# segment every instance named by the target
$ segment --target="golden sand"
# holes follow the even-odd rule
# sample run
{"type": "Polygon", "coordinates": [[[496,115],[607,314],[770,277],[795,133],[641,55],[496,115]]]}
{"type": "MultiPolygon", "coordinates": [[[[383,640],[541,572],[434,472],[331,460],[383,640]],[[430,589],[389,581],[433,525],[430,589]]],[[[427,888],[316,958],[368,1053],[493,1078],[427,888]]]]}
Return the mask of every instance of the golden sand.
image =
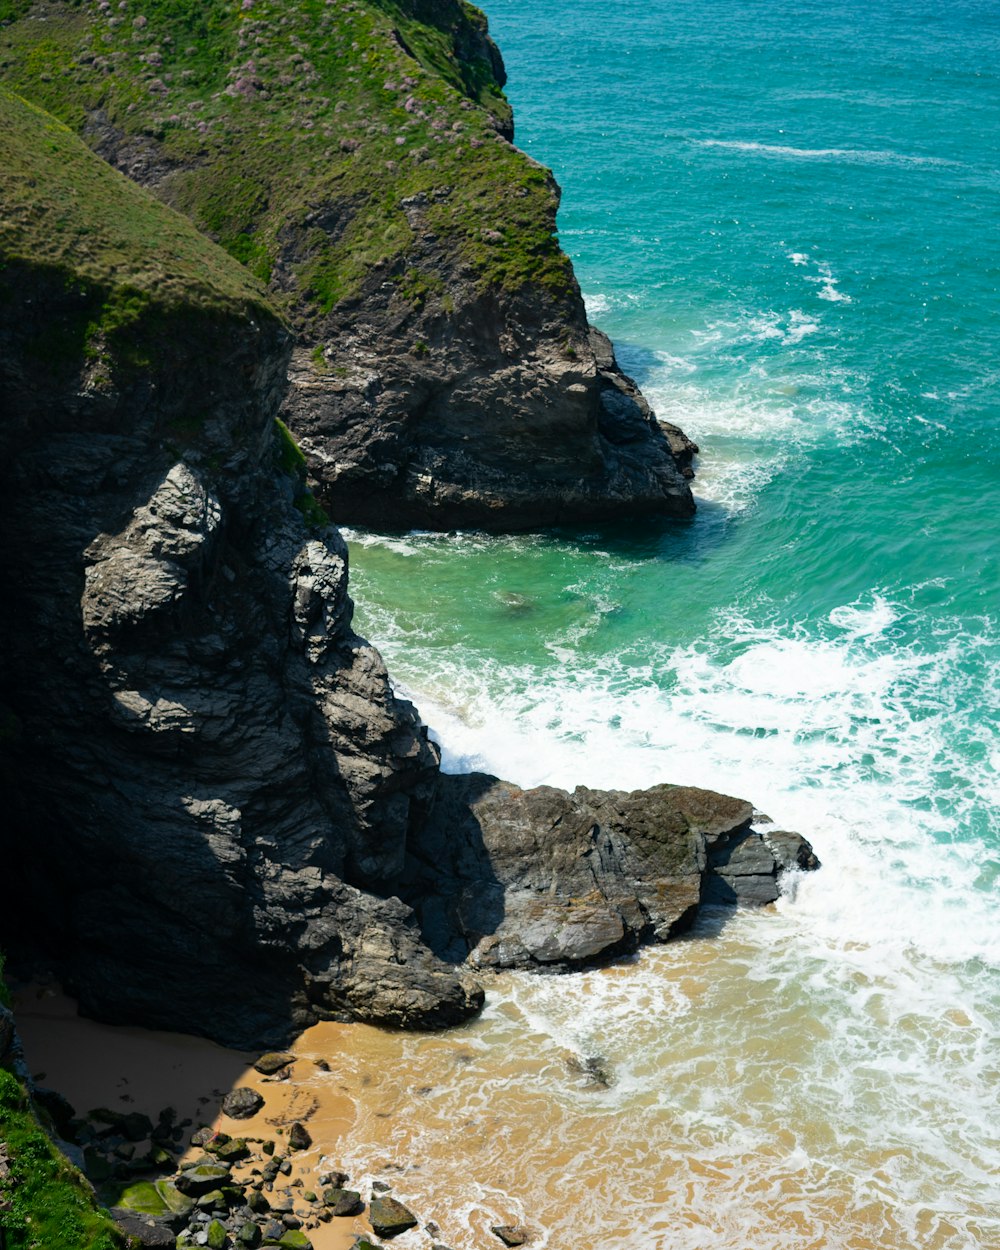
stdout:
{"type": "MultiPolygon", "coordinates": [[[[251,1069],[253,1057],[183,1036],[104,1026],[76,1018],[69,1000],[44,994],[18,1002],[18,1014],[30,1065],[83,1112],[101,1104],[143,1110],[153,1118],[164,1107],[237,1136],[275,1138],[296,1118],[304,1122],[315,1144],[294,1158],[295,1172],[313,1190],[322,1169],[342,1169],[367,1201],[374,1182],[387,1182],[423,1225],[393,1243],[398,1250],[428,1250],[436,1241],[458,1250],[500,1250],[492,1225],[521,1224],[534,1231],[534,1250],[912,1250],[1000,1250],[984,1190],[955,1166],[967,1148],[963,1126],[939,1138],[908,1136],[897,1124],[900,1106],[920,1110],[921,1100],[940,1097],[931,1081],[899,1104],[893,1067],[902,1035],[881,1019],[880,986],[867,974],[850,971],[835,992],[858,993],[858,1009],[846,1027],[863,1035],[865,1067],[845,1068],[853,1034],[837,1031],[844,1007],[825,1017],[794,977],[778,978],[735,924],[723,937],[661,948],[634,964],[563,978],[499,978],[484,1016],[460,1029],[434,1034],[392,1033],[361,1025],[319,1024],[298,1038],[289,1080],[269,1079],[251,1069]],[[217,1114],[222,1095],[241,1084],[258,1089],[267,1101],[255,1119],[235,1122],[217,1114]],[[607,1088],[586,1064],[602,1046],[613,1061],[607,1088]]],[[[909,1061],[949,1051],[973,1061],[981,1042],[967,1012],[954,1008],[914,1024],[909,1061]]],[[[344,1219],[308,1232],[317,1250],[342,1250],[365,1221],[344,1219]]],[[[927,1110],[940,1125],[940,1107],[927,1110]]]]}

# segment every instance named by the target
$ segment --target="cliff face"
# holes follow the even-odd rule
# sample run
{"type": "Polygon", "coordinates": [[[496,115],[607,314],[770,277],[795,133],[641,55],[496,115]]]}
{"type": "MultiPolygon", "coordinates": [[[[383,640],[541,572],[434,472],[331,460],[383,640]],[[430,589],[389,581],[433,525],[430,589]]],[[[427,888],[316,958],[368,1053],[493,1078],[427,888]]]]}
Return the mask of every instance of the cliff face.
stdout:
{"type": "Polygon", "coordinates": [[[182,212],[261,278],[297,333],[284,417],[307,453],[318,493],[339,518],[377,525],[478,526],[502,530],[628,515],[688,515],[694,510],[687,481],[693,446],[677,429],[659,426],[635,385],[619,371],[608,340],[589,327],[572,267],[554,237],[558,190],[549,173],[513,147],[502,62],[479,11],[458,0],[377,0],[368,4],[265,0],[190,5],[154,0],[64,2],[8,0],[0,42],[0,71],[15,88],[67,121],[102,156],[182,212]]]}
{"type": "Polygon", "coordinates": [[[306,523],[316,506],[284,466],[290,451],[274,425],[291,339],[244,270],[94,157],[53,121],[4,96],[0,149],[3,164],[0,305],[2,514],[4,773],[13,795],[3,835],[5,941],[41,940],[90,1012],[247,1042],[264,1042],[335,1009],[400,1023],[456,1020],[476,1006],[478,996],[428,953],[403,904],[363,893],[360,887],[399,869],[411,816],[436,768],[436,757],[412,708],[393,697],[380,656],[351,632],[345,548],[334,530],[306,523]]]}
{"type": "Polygon", "coordinates": [[[783,867],[811,865],[796,836],[766,842],[751,831],[748,803],[674,786],[631,794],[518,790],[489,776],[445,777],[413,707],[394,696],[380,655],[352,631],[345,546],[305,487],[301,454],[277,420],[292,337],[245,270],[175,214],[109,168],[52,118],[0,90],[0,584],[0,769],[6,793],[0,848],[4,869],[0,943],[44,953],[87,1011],[107,1019],[191,1031],[245,1047],[283,1040],[318,1017],[343,1016],[424,1028],[462,1020],[483,1002],[467,966],[573,966],[670,936],[689,924],[701,900],[768,902],[783,867]]]}

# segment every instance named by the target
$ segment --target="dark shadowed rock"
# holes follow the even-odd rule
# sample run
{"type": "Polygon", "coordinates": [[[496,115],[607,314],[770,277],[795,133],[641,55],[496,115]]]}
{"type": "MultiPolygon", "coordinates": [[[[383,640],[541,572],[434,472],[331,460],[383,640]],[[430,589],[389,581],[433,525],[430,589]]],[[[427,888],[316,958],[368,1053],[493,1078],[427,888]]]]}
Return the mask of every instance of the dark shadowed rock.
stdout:
{"type": "Polygon", "coordinates": [[[188,1030],[247,1047],[280,1042],[324,1014],[430,1026],[463,1020],[482,1003],[481,991],[424,947],[411,911],[381,887],[403,865],[408,832],[435,776],[437,756],[413,708],[393,695],[381,657],[351,629],[346,547],[310,508],[292,448],[273,423],[285,382],[290,337],[246,272],[174,215],[108,169],[64,131],[47,131],[44,117],[2,96],[2,167],[20,174],[0,180],[4,264],[0,273],[0,526],[0,575],[15,591],[0,603],[2,701],[20,728],[5,748],[5,767],[16,777],[0,833],[7,897],[0,918],[0,941],[39,941],[88,1014],[113,1021],[188,1030]],[[116,300],[129,305],[128,333],[86,338],[116,300]],[[54,355],[42,369],[35,349],[51,332],[54,355]],[[45,862],[31,850],[44,837],[45,862]]]}
{"type": "MultiPolygon", "coordinates": [[[[37,942],[90,1016],[201,1033],[239,1047],[278,1045],[316,1019],[353,1017],[401,1028],[435,1028],[464,1020],[484,1002],[471,967],[575,967],[669,937],[691,923],[708,877],[742,901],[763,901],[779,870],[749,829],[749,804],[692,787],[658,786],[643,792],[523,790],[481,774],[447,778],[414,707],[395,696],[380,655],[353,632],[345,545],[305,489],[301,458],[276,420],[292,338],[243,269],[170,211],[118,177],[65,131],[7,95],[0,95],[0,167],[18,174],[0,179],[0,530],[0,580],[0,700],[19,730],[2,744],[9,787],[0,838],[5,885],[0,941],[37,942]]],[[[649,469],[652,426],[627,381],[610,376],[610,346],[593,336],[556,362],[548,315],[528,292],[511,335],[514,380],[554,399],[565,389],[574,412],[553,407],[543,433],[551,447],[564,421],[603,426],[621,496],[635,506],[630,457],[649,469]],[[537,355],[517,364],[538,334],[537,355]]],[[[414,460],[446,517],[449,499],[536,507],[537,473],[520,496],[507,469],[488,490],[467,488],[484,464],[481,446],[466,467],[421,458],[438,433],[450,443],[474,392],[500,401],[505,372],[482,372],[459,344],[455,390],[419,409],[434,418],[414,460]]],[[[504,447],[510,422],[533,416],[519,401],[490,418],[504,447]]],[[[593,442],[582,481],[597,482],[610,464],[593,442]]],[[[227,1114],[251,1115],[261,1096],[248,1091],[227,1099],[227,1114]]],[[[482,305],[487,357],[502,312],[482,305]]],[[[573,464],[570,496],[593,504],[573,464]]],[[[359,425],[360,458],[382,455],[359,425]]],[[[107,1128],[136,1137],[127,1116],[107,1128]]]]}
{"type": "Polygon", "coordinates": [[[248,1087],[240,1087],[227,1094],[223,1100],[222,1105],[222,1112],[231,1118],[240,1119],[249,1118],[256,1114],[264,1105],[265,1100],[260,1093],[248,1087]]]}
{"type": "Polygon", "coordinates": [[[291,1150],[299,1151],[308,1149],[312,1144],[312,1138],[305,1126],[300,1121],[294,1121],[290,1128],[288,1135],[288,1145],[291,1150]]]}
{"type": "MultiPolygon", "coordinates": [[[[59,1136],[71,1141],[74,1134],[76,1112],[72,1105],[62,1094],[55,1090],[36,1086],[32,1093],[35,1103],[43,1109],[49,1116],[55,1129],[59,1136]]],[[[142,1136],[131,1140],[144,1140],[142,1136]]]]}
{"type": "Polygon", "coordinates": [[[131,1142],[140,1142],[150,1137],[153,1130],[152,1121],[145,1114],[137,1112],[126,1113],[106,1108],[96,1108],[89,1112],[89,1118],[99,1126],[102,1134],[110,1134],[119,1133],[131,1142]]]}
{"type": "Polygon", "coordinates": [[[13,1056],[16,1034],[14,1019],[13,1013],[6,1007],[0,1004],[0,1064],[8,1064],[13,1056]]]}
{"type": "Polygon", "coordinates": [[[287,1067],[294,1062],[295,1056],[288,1052],[268,1052],[257,1059],[253,1066],[260,1073],[267,1075],[272,1075],[287,1067]]]}
{"type": "Polygon", "coordinates": [[[112,1208],[110,1213],[116,1224],[131,1240],[131,1244],[154,1250],[173,1250],[176,1243],[176,1233],[170,1226],[146,1216],[121,1208],[112,1208]]]}

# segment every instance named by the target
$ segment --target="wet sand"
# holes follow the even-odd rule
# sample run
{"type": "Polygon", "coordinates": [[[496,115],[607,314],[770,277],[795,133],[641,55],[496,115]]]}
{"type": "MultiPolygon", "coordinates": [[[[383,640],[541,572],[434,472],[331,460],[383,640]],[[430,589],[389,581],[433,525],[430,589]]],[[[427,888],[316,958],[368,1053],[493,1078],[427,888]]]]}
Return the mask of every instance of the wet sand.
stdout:
{"type": "MultiPolygon", "coordinates": [[[[155,1123],[160,1110],[174,1107],[178,1121],[191,1120],[186,1137],[203,1125],[236,1137],[280,1140],[295,1119],[305,1123],[314,1146],[292,1156],[293,1171],[282,1183],[302,1179],[304,1188],[319,1191],[318,1175],[328,1169],[341,1169],[337,1149],[354,1120],[354,1101],[329,1075],[315,1090],[308,1079],[316,1068],[312,1059],[296,1059],[290,1081],[263,1076],[251,1067],[258,1055],[231,1050],[206,1040],[173,1033],[107,1025],[79,1017],[74,1000],[51,988],[28,986],[15,993],[15,1009],[26,1060],[38,1084],[60,1091],[80,1115],[100,1107],[145,1113],[155,1123]],[[220,1113],[222,1098],[235,1087],[253,1087],[266,1099],[262,1110],[252,1118],[235,1120],[220,1113]]],[[[357,1233],[371,1230],[362,1218],[341,1218],[307,1232],[316,1250],[346,1250],[357,1233]]],[[[201,1150],[188,1148],[182,1159],[201,1154],[201,1150]]]]}
{"type": "MultiPolygon", "coordinates": [[[[296,1057],[289,1081],[268,1080],[251,1069],[253,1057],[186,1037],[104,1026],[77,1019],[68,1000],[44,996],[17,1004],[30,1065],[83,1111],[104,1104],[156,1114],[164,1107],[237,1136],[276,1137],[294,1118],[302,1119],[316,1144],[295,1157],[296,1174],[312,1189],[321,1169],[343,1169],[367,1202],[375,1182],[387,1183],[423,1224],[393,1242],[393,1250],[426,1250],[439,1241],[455,1250],[500,1250],[492,1225],[521,1224],[533,1230],[532,1250],[912,1250],[999,1250],[994,1174],[982,1162],[996,1156],[983,1089],[995,1088],[996,1072],[978,1014],[951,1001],[902,1001],[882,973],[846,959],[830,968],[799,949],[779,916],[735,916],[720,934],[649,950],[637,961],[570,977],[507,975],[492,983],[484,1015],[460,1028],[432,1034],[393,1033],[361,1025],[318,1024],[289,1047],[296,1057]],[[217,1114],[223,1093],[250,1084],[267,1099],[260,1116],[234,1122],[217,1114]],[[944,1124],[949,1129],[914,1138],[913,1122],[944,1124]]],[[[317,1250],[342,1250],[365,1223],[347,1218],[308,1232],[317,1250]]]]}

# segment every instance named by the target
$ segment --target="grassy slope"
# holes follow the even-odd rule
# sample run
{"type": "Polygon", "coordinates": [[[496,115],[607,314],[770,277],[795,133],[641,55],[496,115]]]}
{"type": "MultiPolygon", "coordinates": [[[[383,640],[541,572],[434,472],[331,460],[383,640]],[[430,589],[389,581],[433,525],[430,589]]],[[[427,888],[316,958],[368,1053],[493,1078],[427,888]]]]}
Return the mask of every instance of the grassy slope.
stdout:
{"type": "Polygon", "coordinates": [[[372,267],[386,265],[415,304],[442,279],[407,261],[414,239],[400,201],[420,193],[427,194],[426,223],[436,237],[446,238],[472,282],[515,289],[528,282],[562,292],[570,282],[570,267],[553,234],[555,197],[546,173],[496,135],[496,120],[509,121],[509,109],[481,41],[486,19],[463,0],[126,0],[81,0],[47,4],[0,0],[0,72],[11,85],[79,130],[95,109],[126,134],[154,139],[167,157],[183,165],[160,191],[265,282],[269,280],[292,228],[297,235],[291,282],[283,275],[277,297],[304,328],[357,291],[372,267]],[[339,206],[334,229],[322,210],[330,203],[339,206]]]}
{"type": "Polygon", "coordinates": [[[48,332],[51,342],[37,345],[42,359],[66,355],[78,359],[94,350],[98,340],[127,342],[127,331],[143,319],[151,325],[157,318],[184,311],[229,315],[264,312],[264,294],[246,271],[197,233],[182,216],[173,213],[90,153],[64,125],[27,103],[0,88],[0,225],[0,298],[12,298],[3,281],[4,272],[19,273],[27,267],[51,278],[60,274],[74,312],[70,322],[54,316],[48,332]]]}
{"type": "MultiPolygon", "coordinates": [[[[9,1174],[0,1166],[0,1229],[5,1233],[8,1250],[120,1250],[126,1242],[111,1220],[96,1207],[92,1190],[79,1172],[57,1151],[39,1125],[22,1082],[12,1070],[0,1064],[0,1140],[9,1174]]],[[[0,1004],[7,1005],[10,998],[3,977],[3,956],[0,952],[0,1004]]]]}

